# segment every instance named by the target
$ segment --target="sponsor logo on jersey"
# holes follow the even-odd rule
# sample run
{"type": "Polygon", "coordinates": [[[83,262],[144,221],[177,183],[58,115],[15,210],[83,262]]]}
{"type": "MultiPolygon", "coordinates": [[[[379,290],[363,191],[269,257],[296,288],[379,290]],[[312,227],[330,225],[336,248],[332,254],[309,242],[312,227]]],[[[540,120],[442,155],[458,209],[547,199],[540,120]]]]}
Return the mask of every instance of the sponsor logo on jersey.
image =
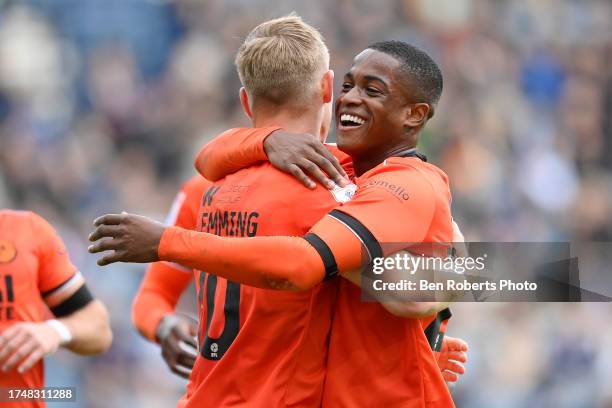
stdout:
{"type": "Polygon", "coordinates": [[[210,206],[216,193],[217,193],[220,188],[220,186],[212,186],[207,190],[203,196],[202,201],[202,206],[210,206]]]}
{"type": "Polygon", "coordinates": [[[16,258],[17,252],[15,245],[11,242],[7,240],[0,240],[0,264],[4,264],[12,262],[16,258]]]}
{"type": "Polygon", "coordinates": [[[342,187],[335,185],[334,189],[329,191],[336,201],[341,203],[345,203],[351,200],[355,193],[357,189],[356,185],[352,183],[344,187],[342,187]]]}
{"type": "Polygon", "coordinates": [[[392,194],[401,201],[407,201],[410,197],[408,193],[403,186],[391,183],[384,180],[370,180],[363,188],[380,188],[384,189],[392,194]]]}

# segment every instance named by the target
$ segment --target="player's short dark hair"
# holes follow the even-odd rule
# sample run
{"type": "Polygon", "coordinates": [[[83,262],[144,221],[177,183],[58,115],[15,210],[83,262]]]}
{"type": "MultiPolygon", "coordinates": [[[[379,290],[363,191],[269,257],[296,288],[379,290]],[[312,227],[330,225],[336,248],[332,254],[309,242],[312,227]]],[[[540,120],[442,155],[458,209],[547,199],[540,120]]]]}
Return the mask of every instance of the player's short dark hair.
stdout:
{"type": "Polygon", "coordinates": [[[392,40],[390,41],[383,41],[372,44],[368,48],[385,53],[393,57],[399,61],[401,65],[400,69],[410,81],[417,94],[415,95],[420,101],[429,103],[435,105],[438,101],[441,95],[443,87],[443,78],[440,68],[428,54],[422,50],[412,45],[401,41],[392,40]]]}

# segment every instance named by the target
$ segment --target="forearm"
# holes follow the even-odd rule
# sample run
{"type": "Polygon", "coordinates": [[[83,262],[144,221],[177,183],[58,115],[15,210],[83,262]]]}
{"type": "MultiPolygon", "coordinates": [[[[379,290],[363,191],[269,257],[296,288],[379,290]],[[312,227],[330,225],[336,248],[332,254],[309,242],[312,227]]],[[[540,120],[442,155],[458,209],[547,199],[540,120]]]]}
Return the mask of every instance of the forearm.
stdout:
{"type": "Polygon", "coordinates": [[[108,313],[104,305],[99,300],[93,300],[82,308],[65,317],[57,319],[68,328],[72,337],[71,341],[64,346],[77,354],[88,355],[102,353],[110,347],[112,340],[112,334],[109,321],[108,313]]]}
{"type": "Polygon", "coordinates": [[[314,286],[323,280],[325,273],[324,265],[317,251],[304,238],[294,237],[274,237],[230,238],[173,227],[168,227],[162,237],[158,254],[160,259],[177,263],[213,274],[235,282],[261,288],[287,290],[304,290],[314,286]]]}
{"type": "MultiPolygon", "coordinates": [[[[349,273],[343,273],[341,276],[358,286],[376,301],[380,302],[388,311],[395,315],[406,317],[421,317],[428,316],[442,310],[459,297],[460,293],[456,291],[446,290],[448,280],[462,279],[462,275],[441,268],[435,269],[434,258],[418,257],[406,251],[402,251],[397,254],[389,256],[386,261],[393,259],[397,256],[404,257],[400,263],[392,262],[393,267],[386,268],[380,273],[354,271],[349,273]],[[434,290],[430,284],[442,284],[443,289],[438,290],[439,286],[434,290]],[[421,286],[421,282],[429,283],[427,289],[421,286]],[[416,260],[417,262],[406,262],[416,260]]],[[[387,265],[384,261],[378,265],[387,265]]]]}
{"type": "Polygon", "coordinates": [[[258,162],[267,160],[263,145],[265,138],[280,127],[270,127],[268,128],[241,128],[231,129],[223,133],[205,145],[198,154],[196,158],[195,165],[196,169],[207,179],[213,181],[219,180],[227,175],[254,164],[258,162]]]}
{"type": "Polygon", "coordinates": [[[136,297],[132,306],[132,320],[133,324],[141,335],[152,342],[157,342],[156,333],[157,327],[164,316],[173,312],[173,306],[162,297],[155,293],[149,292],[143,292],[136,297]]]}
{"type": "Polygon", "coordinates": [[[353,271],[341,274],[341,276],[368,293],[373,299],[381,304],[386,310],[395,315],[401,317],[415,318],[429,316],[438,312],[448,306],[449,302],[434,302],[416,301],[411,297],[404,296],[399,294],[395,291],[384,291],[374,290],[374,280],[369,277],[362,277],[361,271],[353,271]]]}
{"type": "Polygon", "coordinates": [[[177,269],[165,262],[158,262],[151,265],[146,274],[132,305],[132,320],[134,325],[144,337],[153,342],[157,342],[156,335],[157,327],[164,316],[173,312],[181,295],[193,278],[191,274],[177,269]]]}

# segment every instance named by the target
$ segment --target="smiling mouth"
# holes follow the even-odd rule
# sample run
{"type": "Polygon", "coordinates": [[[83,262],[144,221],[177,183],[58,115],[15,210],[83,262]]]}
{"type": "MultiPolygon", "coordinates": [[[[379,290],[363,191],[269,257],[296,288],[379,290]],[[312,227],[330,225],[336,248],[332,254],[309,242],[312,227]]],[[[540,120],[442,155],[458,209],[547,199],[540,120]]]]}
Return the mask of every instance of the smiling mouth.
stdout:
{"type": "Polygon", "coordinates": [[[356,128],[366,123],[367,122],[363,119],[354,115],[347,114],[344,114],[340,115],[340,125],[344,128],[356,128]]]}

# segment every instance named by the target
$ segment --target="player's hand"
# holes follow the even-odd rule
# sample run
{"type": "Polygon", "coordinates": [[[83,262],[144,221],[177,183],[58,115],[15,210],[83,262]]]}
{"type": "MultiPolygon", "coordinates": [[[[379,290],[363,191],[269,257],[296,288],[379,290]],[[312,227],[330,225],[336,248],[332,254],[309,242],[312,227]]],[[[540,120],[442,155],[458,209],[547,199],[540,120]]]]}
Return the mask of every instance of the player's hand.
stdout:
{"type": "Polygon", "coordinates": [[[312,189],[316,187],[315,179],[328,189],[333,189],[336,184],[343,187],[349,183],[348,176],[334,155],[316,138],[309,134],[296,134],[277,129],[264,140],[264,149],[270,162],[275,167],[282,171],[292,175],[307,187],[312,189]]]}
{"type": "Polygon", "coordinates": [[[463,234],[460,230],[459,227],[454,220],[452,220],[453,236],[453,244],[455,251],[456,257],[468,257],[469,255],[467,248],[465,244],[465,238],[463,234]]]}
{"type": "Polygon", "coordinates": [[[445,336],[443,340],[442,348],[437,362],[443,377],[446,382],[455,382],[458,380],[459,376],[465,374],[465,369],[464,365],[467,361],[467,356],[468,346],[466,342],[461,339],[445,336]]]}
{"type": "Polygon", "coordinates": [[[163,358],[172,372],[184,378],[188,378],[195,363],[198,351],[195,337],[197,333],[197,325],[192,321],[188,319],[174,314],[171,314],[164,317],[158,326],[156,335],[161,346],[163,358]]]}
{"type": "Polygon", "coordinates": [[[38,323],[23,322],[12,325],[0,334],[0,365],[3,372],[7,372],[11,370],[19,364],[17,368],[18,372],[22,373],[28,370],[46,355],[54,353],[60,346],[62,341],[59,333],[51,326],[45,323],[38,323]]]}
{"type": "Polygon", "coordinates": [[[98,265],[103,266],[116,262],[148,263],[158,261],[158,249],[165,227],[164,225],[146,217],[132,214],[124,213],[120,214],[108,214],[97,218],[94,222],[95,229],[89,236],[89,240],[94,243],[87,248],[90,253],[97,253],[105,251],[114,251],[109,255],[105,255],[97,261],[98,265]]]}

